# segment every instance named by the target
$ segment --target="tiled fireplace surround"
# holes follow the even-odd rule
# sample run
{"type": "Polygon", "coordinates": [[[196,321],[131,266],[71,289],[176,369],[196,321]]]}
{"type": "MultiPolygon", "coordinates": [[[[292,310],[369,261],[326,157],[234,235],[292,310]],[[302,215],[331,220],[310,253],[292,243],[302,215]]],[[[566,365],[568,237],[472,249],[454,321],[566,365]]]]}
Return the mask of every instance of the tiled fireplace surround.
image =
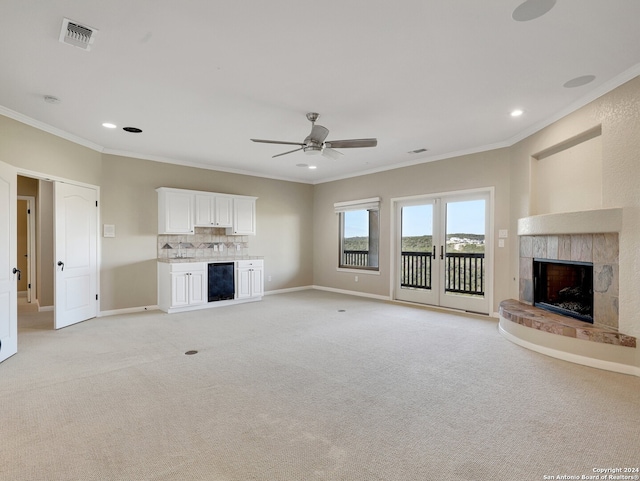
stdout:
{"type": "Polygon", "coordinates": [[[618,275],[619,270],[618,263],[619,254],[617,233],[605,233],[601,234],[549,235],[526,235],[520,236],[520,252],[519,273],[520,277],[519,292],[519,300],[524,303],[532,305],[534,300],[533,277],[533,258],[543,259],[588,262],[593,263],[594,299],[594,326],[618,330],[618,298],[619,294],[618,275]]]}
{"type": "Polygon", "coordinates": [[[622,208],[606,208],[582,211],[544,214],[518,219],[519,253],[519,300],[509,299],[501,302],[499,310],[501,322],[505,321],[503,332],[508,332],[511,322],[535,330],[570,338],[608,345],[615,351],[608,350],[604,347],[589,349],[584,345],[570,341],[558,345],[553,339],[527,335],[523,330],[513,336],[515,342],[528,342],[527,346],[553,356],[584,364],[604,367],[594,359],[610,362],[607,366],[613,370],[621,370],[611,365],[633,364],[633,354],[626,349],[636,347],[636,338],[619,332],[619,233],[622,227],[622,208]],[[593,263],[593,324],[542,309],[534,306],[533,258],[551,260],[584,262],[593,263]]]}

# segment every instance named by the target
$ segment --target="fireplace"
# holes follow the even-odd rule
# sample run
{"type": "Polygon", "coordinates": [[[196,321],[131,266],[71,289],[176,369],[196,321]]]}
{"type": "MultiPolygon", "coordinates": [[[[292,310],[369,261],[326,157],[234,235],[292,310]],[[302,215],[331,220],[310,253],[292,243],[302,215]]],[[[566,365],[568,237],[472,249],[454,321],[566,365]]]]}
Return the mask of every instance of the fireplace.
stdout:
{"type": "Polygon", "coordinates": [[[533,258],[533,277],[534,305],[547,310],[576,318],[586,322],[593,323],[594,312],[593,305],[593,264],[589,262],[554,260],[533,258]]]}

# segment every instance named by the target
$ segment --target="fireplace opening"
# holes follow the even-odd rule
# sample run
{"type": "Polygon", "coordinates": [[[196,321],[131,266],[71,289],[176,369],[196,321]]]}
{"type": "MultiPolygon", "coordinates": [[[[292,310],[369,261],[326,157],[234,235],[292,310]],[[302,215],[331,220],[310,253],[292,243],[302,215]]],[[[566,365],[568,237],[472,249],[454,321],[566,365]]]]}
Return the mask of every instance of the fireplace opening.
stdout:
{"type": "Polygon", "coordinates": [[[572,317],[593,324],[593,264],[585,262],[551,260],[546,259],[533,259],[534,305],[547,310],[572,317]]]}

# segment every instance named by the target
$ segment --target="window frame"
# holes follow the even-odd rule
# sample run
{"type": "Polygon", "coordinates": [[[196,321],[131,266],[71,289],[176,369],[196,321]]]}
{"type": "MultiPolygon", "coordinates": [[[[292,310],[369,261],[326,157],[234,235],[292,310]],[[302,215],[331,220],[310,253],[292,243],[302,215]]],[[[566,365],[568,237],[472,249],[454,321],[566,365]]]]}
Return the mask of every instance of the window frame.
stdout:
{"type": "Polygon", "coordinates": [[[379,254],[380,232],[380,197],[372,198],[353,201],[334,203],[335,213],[338,214],[338,260],[337,271],[352,272],[372,274],[379,274],[380,270],[379,254]],[[364,211],[368,212],[368,235],[369,247],[367,252],[371,254],[371,244],[372,240],[377,243],[377,248],[373,250],[376,252],[377,266],[362,266],[347,264],[343,264],[345,220],[345,213],[350,211],[364,211]],[[372,210],[376,213],[377,235],[372,236],[371,215],[372,210]]]}

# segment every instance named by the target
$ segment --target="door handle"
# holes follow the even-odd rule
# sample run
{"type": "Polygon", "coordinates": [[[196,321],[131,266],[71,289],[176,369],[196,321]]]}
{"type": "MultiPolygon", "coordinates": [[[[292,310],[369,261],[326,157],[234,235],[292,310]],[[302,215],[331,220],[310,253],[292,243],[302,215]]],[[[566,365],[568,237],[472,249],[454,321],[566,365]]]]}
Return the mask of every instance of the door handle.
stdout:
{"type": "Polygon", "coordinates": [[[444,260],[444,246],[441,245],[440,256],[441,261],[443,258],[444,260]]]}
{"type": "Polygon", "coordinates": [[[64,262],[60,261],[58,261],[57,265],[62,267],[61,271],[62,270],[63,272],[64,268],[64,262]]]}
{"type": "Polygon", "coordinates": [[[435,260],[436,254],[436,247],[434,244],[433,249],[433,254],[432,256],[435,260]]]}
{"type": "Polygon", "coordinates": [[[17,280],[20,281],[21,279],[21,271],[19,269],[15,268],[14,267],[12,273],[15,274],[17,273],[18,277],[17,280]]]}

